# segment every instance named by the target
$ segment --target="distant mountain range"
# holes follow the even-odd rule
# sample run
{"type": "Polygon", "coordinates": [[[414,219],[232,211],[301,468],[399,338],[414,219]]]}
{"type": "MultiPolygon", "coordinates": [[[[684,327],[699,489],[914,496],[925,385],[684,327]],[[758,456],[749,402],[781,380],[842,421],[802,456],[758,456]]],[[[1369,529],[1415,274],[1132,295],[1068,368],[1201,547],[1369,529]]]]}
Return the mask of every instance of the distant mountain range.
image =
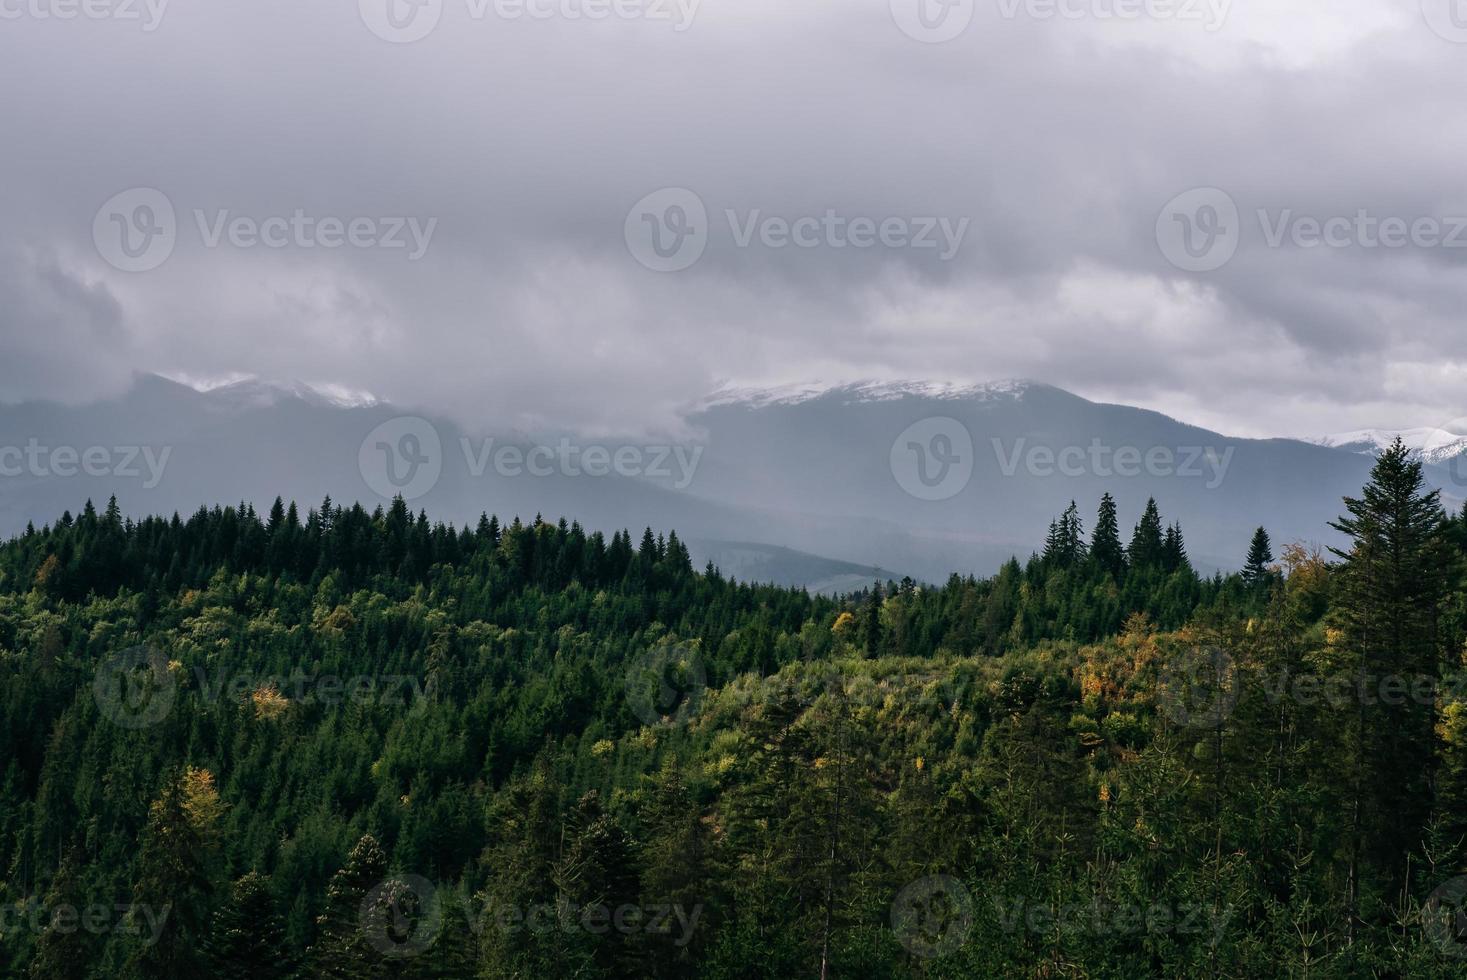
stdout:
{"type": "MultiPolygon", "coordinates": [[[[143,376],[120,398],[76,408],[37,401],[0,407],[0,534],[12,534],[114,494],[129,515],[190,513],[203,504],[249,501],[263,511],[278,494],[312,507],[326,497],[376,507],[398,491],[433,517],[463,523],[486,511],[510,518],[577,519],[590,529],[676,529],[696,556],[738,577],[835,591],[902,574],[933,582],[953,572],[988,574],[1012,554],[1024,558],[1042,541],[1049,521],[1074,499],[1090,521],[1102,492],[1116,496],[1126,533],[1152,495],[1168,520],[1181,520],[1194,563],[1204,570],[1240,567],[1253,529],[1265,524],[1276,540],[1334,541],[1327,524],[1368,478],[1372,438],[1325,443],[1230,438],[1138,408],[1094,403],[1049,385],[1021,380],[969,387],[915,382],[719,392],[687,413],[694,439],[675,447],[664,440],[587,438],[574,434],[470,433],[449,420],[412,412],[345,389],[244,381],[201,390],[156,376],[143,376]]],[[[1428,477],[1458,507],[1467,483],[1450,465],[1453,458],[1428,457],[1428,477]]]]}
{"type": "Polygon", "coordinates": [[[1467,435],[1441,428],[1427,427],[1397,430],[1377,429],[1360,430],[1316,438],[1308,441],[1324,446],[1373,456],[1377,456],[1399,437],[1407,447],[1417,452],[1424,461],[1446,468],[1454,468],[1467,474],[1467,435]]]}

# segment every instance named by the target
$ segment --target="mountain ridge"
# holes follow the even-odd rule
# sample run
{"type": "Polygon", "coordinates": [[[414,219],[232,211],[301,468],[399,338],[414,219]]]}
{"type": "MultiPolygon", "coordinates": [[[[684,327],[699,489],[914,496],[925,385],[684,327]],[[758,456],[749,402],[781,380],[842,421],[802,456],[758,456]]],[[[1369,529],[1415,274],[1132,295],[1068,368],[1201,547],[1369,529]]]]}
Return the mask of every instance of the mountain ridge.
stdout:
{"type": "MultiPolygon", "coordinates": [[[[393,491],[363,469],[400,444],[406,418],[423,427],[441,471],[409,504],[470,524],[481,513],[575,519],[591,530],[674,529],[685,539],[721,543],[702,558],[728,564],[756,560],[757,575],[808,585],[876,570],[942,582],[951,572],[989,574],[1011,556],[1025,557],[1050,521],[1074,500],[1089,521],[1103,492],[1116,497],[1125,531],[1153,497],[1167,519],[1182,522],[1194,563],[1206,570],[1240,568],[1252,530],[1262,523],[1279,539],[1334,543],[1328,524],[1340,514],[1340,497],[1356,493],[1369,477],[1371,457],[1300,440],[1231,438],[1148,409],[1094,402],[1047,383],[1015,380],[979,385],[902,381],[798,386],[713,399],[687,417],[694,436],[671,446],[552,433],[538,442],[513,432],[478,442],[451,420],[374,399],[334,400],[308,384],[237,380],[204,389],[155,375],[142,377],[123,395],[85,407],[35,401],[0,407],[0,452],[32,441],[76,448],[139,446],[170,455],[156,487],[111,472],[98,476],[25,473],[0,478],[0,535],[115,495],[129,515],[194,511],[202,504],[249,502],[266,509],[279,492],[307,507],[326,496],[376,507],[393,491]],[[647,472],[588,474],[575,457],[540,476],[490,466],[488,450],[554,454],[557,444],[654,461],[681,451],[684,481],[647,472]],[[963,480],[936,498],[917,484],[915,450],[960,449],[963,480]],[[1125,468],[1130,458],[1167,463],[1125,468]]],[[[1449,470],[1428,465],[1428,476],[1452,504],[1464,490],[1449,470]]]]}

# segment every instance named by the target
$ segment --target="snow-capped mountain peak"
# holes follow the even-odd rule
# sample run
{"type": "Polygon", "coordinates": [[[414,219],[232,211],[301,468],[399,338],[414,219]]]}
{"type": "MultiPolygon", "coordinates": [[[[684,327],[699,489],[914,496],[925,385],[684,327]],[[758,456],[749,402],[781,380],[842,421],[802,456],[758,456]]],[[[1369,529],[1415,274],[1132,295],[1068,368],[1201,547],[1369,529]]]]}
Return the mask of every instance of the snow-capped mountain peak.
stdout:
{"type": "Polygon", "coordinates": [[[173,376],[168,379],[188,386],[221,404],[234,408],[266,408],[294,399],[328,407],[347,408],[370,407],[381,403],[372,393],[332,383],[307,383],[299,381],[267,381],[251,375],[235,375],[218,378],[201,379],[187,376],[173,376]]]}
{"type": "Polygon", "coordinates": [[[703,409],[728,406],[759,408],[795,405],[827,397],[837,397],[845,404],[894,401],[906,398],[921,398],[938,400],[991,401],[1020,398],[1037,383],[1019,378],[980,384],[967,384],[937,381],[865,381],[831,384],[816,382],[767,387],[724,387],[700,403],[703,409]]]}
{"type": "Polygon", "coordinates": [[[1467,454],[1467,436],[1441,428],[1423,427],[1406,429],[1365,429],[1314,438],[1307,440],[1318,445],[1369,455],[1378,455],[1400,438],[1408,448],[1418,453],[1425,462],[1439,464],[1467,454]]]}

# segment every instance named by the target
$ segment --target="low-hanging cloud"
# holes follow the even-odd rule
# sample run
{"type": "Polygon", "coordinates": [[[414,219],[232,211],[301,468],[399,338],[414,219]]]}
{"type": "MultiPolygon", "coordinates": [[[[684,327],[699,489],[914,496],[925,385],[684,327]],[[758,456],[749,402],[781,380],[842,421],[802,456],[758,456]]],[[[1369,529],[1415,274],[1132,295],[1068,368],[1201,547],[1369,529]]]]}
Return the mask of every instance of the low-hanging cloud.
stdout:
{"type": "MultiPolygon", "coordinates": [[[[599,431],[675,426],[678,409],[721,384],[869,377],[1039,377],[1094,397],[1131,401],[1241,434],[1324,432],[1366,425],[1433,424],[1462,414],[1464,250],[1271,245],[1259,221],[1375,216],[1448,220],[1467,212],[1460,176],[1467,122],[1459,110],[1467,53],[1418,0],[1338,3],[1232,0],[1219,24],[1146,14],[1126,0],[975,4],[967,27],[942,44],[910,36],[888,0],[707,0],[654,18],[652,4],[546,3],[513,17],[495,5],[443,0],[422,39],[394,44],[359,4],[165,5],[153,28],[125,18],[43,18],[47,0],[27,0],[0,24],[0,79],[14,95],[0,109],[8,149],[1,160],[0,397],[82,400],[120,388],[137,369],[200,377],[244,373],[327,381],[454,415],[473,426],[558,424],[599,431]],[[1205,273],[1180,270],[1157,244],[1158,215],[1180,193],[1216,187],[1237,205],[1242,235],[1232,260],[1205,273]],[[626,240],[637,203],[666,188],[690,192],[707,215],[696,260],[674,273],[651,270],[626,240]],[[174,214],[167,256],[145,271],[127,271],[94,240],[100,206],[139,187],[161,191],[174,214]],[[915,245],[929,223],[941,248],[915,245]]],[[[128,205],[123,223],[163,218],[128,205]]]]}

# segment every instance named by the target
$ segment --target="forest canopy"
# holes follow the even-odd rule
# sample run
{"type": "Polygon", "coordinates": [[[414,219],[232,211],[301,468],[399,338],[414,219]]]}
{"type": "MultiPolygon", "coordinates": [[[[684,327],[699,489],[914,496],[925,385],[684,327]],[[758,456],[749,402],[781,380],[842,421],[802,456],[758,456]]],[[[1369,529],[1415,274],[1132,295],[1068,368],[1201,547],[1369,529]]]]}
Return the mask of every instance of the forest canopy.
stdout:
{"type": "Polygon", "coordinates": [[[885,582],[841,598],[730,580],[713,567],[696,570],[676,533],[592,534],[573,522],[485,518],[459,529],[392,506],[234,506],[137,521],[91,506],[0,546],[0,824],[0,973],[33,977],[496,977],[1459,976],[1467,959],[1467,593],[1467,511],[1450,517],[1402,445],[1383,453],[1361,497],[1343,500],[1336,528],[1351,544],[1329,554],[1258,531],[1238,544],[1239,573],[1201,576],[1154,500],[1126,539],[1111,497],[1057,516],[1040,551],[988,578],[885,582]]]}

